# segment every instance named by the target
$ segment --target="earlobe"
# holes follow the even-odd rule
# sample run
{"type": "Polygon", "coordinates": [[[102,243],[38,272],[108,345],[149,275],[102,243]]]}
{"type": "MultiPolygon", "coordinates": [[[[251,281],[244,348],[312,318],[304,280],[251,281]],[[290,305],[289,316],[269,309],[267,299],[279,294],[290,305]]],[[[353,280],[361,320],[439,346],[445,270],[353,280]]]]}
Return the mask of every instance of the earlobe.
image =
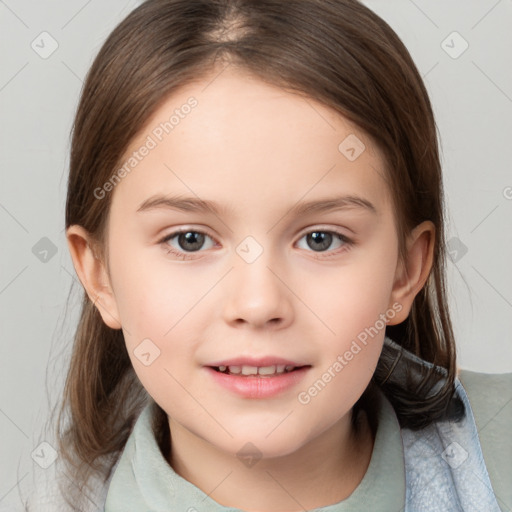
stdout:
{"type": "Polygon", "coordinates": [[[75,270],[88,296],[100,313],[105,324],[113,329],[120,329],[121,327],[116,301],[104,263],[97,253],[95,244],[89,233],[82,226],[76,225],[71,225],[66,232],[67,241],[75,270]]]}
{"type": "Polygon", "coordinates": [[[400,312],[387,325],[392,325],[399,324],[407,318],[410,312],[415,297],[425,284],[430,273],[432,267],[435,242],[435,225],[430,221],[424,221],[413,229],[410,234],[407,241],[407,261],[398,263],[393,288],[390,300],[390,305],[397,303],[402,306],[400,312]]]}

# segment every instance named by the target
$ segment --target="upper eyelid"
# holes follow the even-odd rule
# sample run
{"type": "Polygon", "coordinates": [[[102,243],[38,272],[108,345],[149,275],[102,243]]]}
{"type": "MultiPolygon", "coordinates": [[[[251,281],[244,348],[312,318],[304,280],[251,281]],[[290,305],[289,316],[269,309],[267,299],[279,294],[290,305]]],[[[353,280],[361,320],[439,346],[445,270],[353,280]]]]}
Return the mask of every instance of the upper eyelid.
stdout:
{"type": "Polygon", "coordinates": [[[218,243],[216,237],[212,235],[206,230],[202,228],[178,228],[171,231],[167,234],[162,237],[161,238],[161,242],[173,238],[178,235],[183,233],[194,232],[203,234],[210,237],[213,240],[218,243]]]}
{"type": "MultiPolygon", "coordinates": [[[[325,232],[332,232],[339,233],[339,232],[344,229],[340,227],[331,227],[327,225],[317,224],[319,225],[313,225],[302,230],[298,233],[303,235],[305,235],[304,234],[316,231],[325,232]]],[[[347,229],[349,228],[344,228],[347,229]]]]}

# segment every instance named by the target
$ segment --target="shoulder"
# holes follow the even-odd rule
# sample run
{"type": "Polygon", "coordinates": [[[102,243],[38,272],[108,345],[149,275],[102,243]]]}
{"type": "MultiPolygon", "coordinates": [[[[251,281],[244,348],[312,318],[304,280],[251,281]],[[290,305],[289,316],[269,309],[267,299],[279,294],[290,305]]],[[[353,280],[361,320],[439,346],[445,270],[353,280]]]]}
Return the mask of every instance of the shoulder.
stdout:
{"type": "Polygon", "coordinates": [[[472,371],[459,368],[458,377],[468,396],[479,434],[487,430],[492,430],[496,432],[500,432],[504,435],[509,433],[510,425],[512,421],[512,372],[500,374],[492,374],[472,371]]]}
{"type": "Polygon", "coordinates": [[[484,429],[487,424],[497,424],[502,420],[512,421],[512,372],[500,374],[492,374],[472,371],[464,369],[459,369],[458,377],[468,396],[478,429],[484,429]]]}
{"type": "Polygon", "coordinates": [[[492,388],[497,389],[503,386],[503,391],[508,392],[508,396],[512,398],[512,372],[502,373],[488,373],[478,372],[466,369],[459,368],[457,377],[461,380],[466,390],[466,386],[472,387],[475,390],[482,385],[490,386],[492,388]]]}
{"type": "Polygon", "coordinates": [[[501,506],[505,505],[504,510],[512,509],[512,436],[510,428],[512,421],[512,372],[500,374],[492,374],[459,369],[458,377],[468,397],[475,421],[482,451],[493,489],[501,506]]]}

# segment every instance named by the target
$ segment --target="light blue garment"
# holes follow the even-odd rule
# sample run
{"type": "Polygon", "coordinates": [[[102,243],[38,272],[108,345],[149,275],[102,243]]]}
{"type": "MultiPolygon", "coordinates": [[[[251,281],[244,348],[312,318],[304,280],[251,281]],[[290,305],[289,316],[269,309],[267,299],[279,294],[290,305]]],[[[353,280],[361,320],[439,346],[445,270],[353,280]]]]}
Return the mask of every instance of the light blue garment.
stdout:
{"type": "Polygon", "coordinates": [[[500,512],[500,508],[494,495],[479,441],[475,423],[468,397],[460,381],[456,380],[456,389],[464,404],[466,413],[462,422],[438,422],[416,432],[406,429],[402,429],[404,448],[406,476],[406,512],[429,512],[433,511],[454,512],[500,512]]]}
{"type": "MultiPolygon", "coordinates": [[[[346,500],[315,510],[326,512],[382,511],[403,512],[501,512],[493,492],[480,445],[474,418],[468,397],[460,381],[456,379],[456,391],[465,406],[465,418],[458,423],[446,421],[437,422],[422,430],[400,429],[394,409],[383,393],[379,389],[378,426],[371,461],[365,476],[353,493],[346,500]]],[[[114,471],[109,485],[104,512],[239,512],[239,509],[222,506],[198,488],[177,474],[163,457],[151,429],[151,419],[156,405],[151,399],[137,421],[114,471]]],[[[390,349],[395,349],[410,365],[431,365],[403,349],[387,337],[384,341],[390,349]]],[[[403,379],[403,365],[398,364],[389,381],[403,379]]]]}

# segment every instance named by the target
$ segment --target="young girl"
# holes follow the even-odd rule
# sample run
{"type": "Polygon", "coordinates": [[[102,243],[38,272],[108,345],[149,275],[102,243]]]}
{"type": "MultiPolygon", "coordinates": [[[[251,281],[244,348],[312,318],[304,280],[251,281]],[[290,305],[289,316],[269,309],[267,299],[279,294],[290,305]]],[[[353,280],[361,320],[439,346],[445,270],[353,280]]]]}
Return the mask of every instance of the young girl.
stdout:
{"type": "Polygon", "coordinates": [[[66,212],[67,238],[75,269],[85,291],[62,408],[59,459],[67,464],[59,486],[67,505],[43,510],[288,512],[321,509],[327,511],[504,511],[512,509],[512,455],[508,428],[512,419],[512,374],[488,375],[459,370],[445,290],[445,242],[442,181],[435,122],[426,89],[406,48],[386,22],[355,0],[148,0],[135,10],[109,35],[86,79],[74,126],[66,212]]]}

